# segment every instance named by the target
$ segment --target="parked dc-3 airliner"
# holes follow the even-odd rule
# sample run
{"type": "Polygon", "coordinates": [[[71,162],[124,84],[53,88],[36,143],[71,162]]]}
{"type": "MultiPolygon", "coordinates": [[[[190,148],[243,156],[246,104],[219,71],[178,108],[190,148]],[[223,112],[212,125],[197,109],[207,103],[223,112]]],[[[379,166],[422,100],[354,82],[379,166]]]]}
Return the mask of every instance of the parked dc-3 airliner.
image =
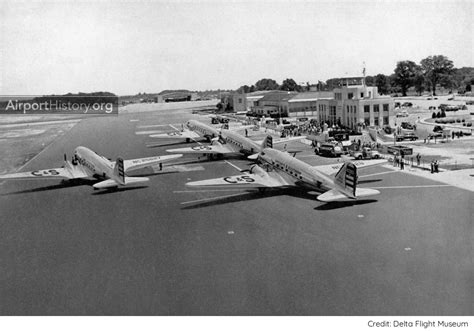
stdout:
{"type": "Polygon", "coordinates": [[[97,179],[101,181],[93,185],[93,189],[105,189],[118,187],[138,183],[147,182],[150,178],[142,177],[130,177],[126,175],[126,172],[160,164],[164,162],[179,158],[182,154],[149,157],[127,160],[119,158],[114,162],[98,154],[86,147],[79,146],[75,149],[72,161],[64,160],[64,166],[60,168],[52,168],[34,171],[0,175],[0,180],[13,179],[37,179],[60,178],[68,180],[79,179],[97,179]]]}
{"type": "Polygon", "coordinates": [[[227,187],[232,186],[243,187],[255,187],[261,190],[268,188],[303,187],[307,189],[319,191],[325,191],[316,198],[321,201],[328,202],[346,198],[353,199],[375,195],[381,193],[375,189],[361,188],[357,188],[357,169],[377,165],[386,162],[386,160],[376,160],[366,161],[359,160],[353,162],[349,161],[339,164],[316,166],[312,166],[298,159],[286,152],[277,150],[272,148],[272,137],[268,136],[264,142],[264,146],[258,154],[251,155],[249,158],[258,160],[259,165],[253,165],[248,173],[234,176],[190,182],[186,183],[187,186],[195,187],[206,186],[223,186],[227,187]]]}

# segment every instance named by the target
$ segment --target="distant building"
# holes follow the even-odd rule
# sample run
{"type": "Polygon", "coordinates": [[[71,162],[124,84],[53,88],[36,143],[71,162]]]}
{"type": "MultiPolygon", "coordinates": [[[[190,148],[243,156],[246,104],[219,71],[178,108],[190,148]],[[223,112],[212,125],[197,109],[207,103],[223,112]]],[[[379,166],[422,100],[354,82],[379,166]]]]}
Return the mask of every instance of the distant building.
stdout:
{"type": "Polygon", "coordinates": [[[233,111],[236,112],[246,112],[247,110],[247,108],[246,103],[247,105],[246,94],[244,93],[237,93],[239,94],[235,94],[231,97],[233,98],[232,104],[233,102],[233,111]]]}
{"type": "Polygon", "coordinates": [[[185,90],[166,90],[161,92],[156,95],[155,100],[155,102],[173,102],[192,101],[196,100],[198,98],[198,94],[194,92],[192,92],[185,90]]]}
{"type": "Polygon", "coordinates": [[[256,92],[244,93],[239,93],[233,94],[232,99],[233,111],[238,112],[244,112],[251,111],[253,107],[257,104],[258,100],[262,99],[266,94],[272,92],[276,91],[254,91],[256,92]]]}
{"type": "Polygon", "coordinates": [[[293,97],[298,94],[297,92],[279,91],[272,91],[267,93],[257,101],[255,103],[251,108],[252,112],[257,116],[274,117],[287,117],[289,112],[289,100],[293,97]]]}
{"type": "Polygon", "coordinates": [[[323,100],[329,100],[334,98],[334,92],[318,91],[313,91],[311,92],[305,92],[299,93],[294,96],[288,100],[288,117],[316,117],[319,115],[318,110],[318,101],[323,100]]]}

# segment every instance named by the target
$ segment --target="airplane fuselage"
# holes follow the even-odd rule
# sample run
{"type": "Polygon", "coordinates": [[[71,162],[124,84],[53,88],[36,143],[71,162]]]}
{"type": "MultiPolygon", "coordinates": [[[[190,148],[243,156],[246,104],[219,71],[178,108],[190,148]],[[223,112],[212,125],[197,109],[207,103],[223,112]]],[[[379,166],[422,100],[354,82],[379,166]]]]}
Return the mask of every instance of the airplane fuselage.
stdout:
{"type": "Polygon", "coordinates": [[[186,127],[190,130],[196,132],[202,136],[206,137],[210,137],[213,138],[218,136],[220,132],[216,129],[201,122],[194,120],[190,120],[186,122],[186,127]]]}
{"type": "Polygon", "coordinates": [[[221,130],[221,137],[227,145],[237,153],[250,154],[257,153],[261,151],[261,146],[252,140],[241,135],[235,132],[228,130],[221,130]]]}
{"type": "Polygon", "coordinates": [[[78,146],[74,151],[72,166],[79,167],[87,174],[91,177],[107,178],[111,178],[113,174],[113,163],[106,158],[97,154],[88,148],[82,146],[78,146]]]}
{"type": "Polygon", "coordinates": [[[284,175],[286,179],[294,183],[297,183],[317,189],[323,188],[328,189],[333,187],[333,180],[329,177],[320,172],[310,165],[294,157],[286,152],[281,151],[265,147],[259,156],[259,161],[262,163],[263,167],[270,167],[279,173],[284,175]]]}

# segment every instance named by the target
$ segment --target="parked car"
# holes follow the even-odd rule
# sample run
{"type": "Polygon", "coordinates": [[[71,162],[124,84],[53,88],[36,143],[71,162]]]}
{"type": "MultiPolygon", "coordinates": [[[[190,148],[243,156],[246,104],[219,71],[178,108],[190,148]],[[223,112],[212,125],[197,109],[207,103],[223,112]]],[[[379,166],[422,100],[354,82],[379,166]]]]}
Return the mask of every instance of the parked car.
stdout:
{"type": "Polygon", "coordinates": [[[458,111],[460,108],[461,110],[461,106],[453,105],[448,105],[445,110],[446,111],[458,111]]]}
{"type": "Polygon", "coordinates": [[[402,111],[396,114],[397,119],[398,118],[401,117],[408,117],[409,115],[406,111],[402,111]]]}
{"type": "Polygon", "coordinates": [[[378,159],[382,156],[378,152],[367,147],[365,147],[361,150],[363,151],[354,151],[352,154],[352,156],[356,159],[360,159],[358,160],[365,159],[378,159]]]}
{"type": "Polygon", "coordinates": [[[411,123],[407,122],[403,122],[401,123],[401,127],[402,129],[413,130],[414,128],[414,127],[411,123]]]}
{"type": "Polygon", "coordinates": [[[212,124],[227,123],[229,122],[229,119],[221,116],[216,115],[218,116],[212,117],[211,122],[212,124]]]}
{"type": "Polygon", "coordinates": [[[443,127],[439,125],[437,125],[433,128],[433,132],[441,132],[442,134],[443,130],[443,127]]]}
{"type": "Polygon", "coordinates": [[[456,111],[462,108],[461,107],[461,106],[445,104],[440,104],[438,108],[441,110],[448,111],[456,111]]]}
{"type": "Polygon", "coordinates": [[[390,134],[395,130],[393,129],[389,126],[389,125],[385,125],[383,128],[383,130],[386,134],[390,134]]]}
{"type": "Polygon", "coordinates": [[[411,107],[414,105],[410,102],[406,102],[402,104],[402,107],[411,107]]]}

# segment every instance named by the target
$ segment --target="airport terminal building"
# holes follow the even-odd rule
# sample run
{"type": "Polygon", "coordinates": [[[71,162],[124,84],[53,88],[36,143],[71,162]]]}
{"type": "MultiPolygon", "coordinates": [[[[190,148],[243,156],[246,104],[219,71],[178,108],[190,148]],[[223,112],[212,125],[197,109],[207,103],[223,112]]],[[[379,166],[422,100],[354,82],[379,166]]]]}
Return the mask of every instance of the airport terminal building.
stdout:
{"type": "Polygon", "coordinates": [[[363,78],[361,78],[361,85],[349,85],[348,83],[344,86],[334,89],[334,101],[329,105],[329,109],[322,109],[321,112],[328,116],[331,122],[341,123],[345,126],[355,129],[359,126],[363,126],[382,127],[390,124],[390,119],[394,114],[394,99],[390,96],[378,95],[378,87],[366,86],[363,78]]]}

